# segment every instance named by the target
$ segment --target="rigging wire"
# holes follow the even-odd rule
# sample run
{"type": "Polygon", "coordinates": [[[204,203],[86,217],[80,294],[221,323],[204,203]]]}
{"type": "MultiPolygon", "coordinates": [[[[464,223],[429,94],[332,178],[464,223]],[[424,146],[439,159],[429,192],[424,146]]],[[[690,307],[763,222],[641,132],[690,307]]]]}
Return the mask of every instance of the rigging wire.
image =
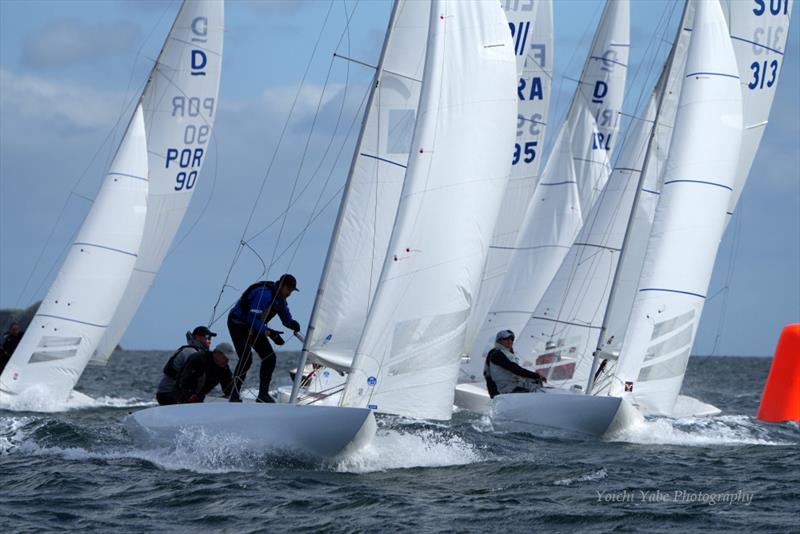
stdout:
{"type": "MultiPolygon", "coordinates": [[[[658,47],[654,46],[657,40],[667,29],[674,12],[674,6],[666,5],[656,26],[656,30],[649,40],[643,55],[644,61],[635,69],[629,83],[634,86],[640,75],[644,75],[645,79],[649,79],[654,71],[658,58],[658,47]]],[[[561,320],[566,315],[568,322],[574,322],[578,321],[573,317],[576,308],[580,303],[580,299],[576,299],[570,310],[564,310],[567,297],[574,283],[580,265],[596,256],[598,252],[594,249],[590,251],[585,250],[574,260],[558,310],[557,319],[561,320]],[[588,257],[583,254],[588,253],[588,257]]],[[[643,82],[642,88],[639,93],[634,109],[640,110],[646,95],[650,95],[649,84],[643,82]]],[[[612,169],[616,166],[632,129],[630,124],[624,134],[616,152],[616,159],[612,169]]],[[[560,335],[568,329],[569,325],[553,322],[550,338],[560,335]]],[[[599,213],[594,210],[589,211],[595,215],[585,223],[592,229],[596,223],[599,213]]],[[[591,277],[587,277],[580,285],[585,289],[580,293],[585,295],[591,277]]],[[[597,205],[607,193],[605,187],[594,204],[597,205]]],[[[602,306],[599,302],[593,318],[600,312],[602,306]]],[[[612,228],[604,228],[604,237],[607,237],[612,228]]],[[[610,285],[610,278],[605,285],[610,285]]]]}
{"type": "MultiPolygon", "coordinates": [[[[327,11],[319,36],[316,42],[291,108],[283,127],[277,145],[262,182],[232,262],[213,308],[210,323],[215,322],[233,306],[229,306],[222,314],[217,314],[225,289],[231,287],[229,283],[232,272],[241,256],[244,246],[281,220],[281,224],[269,264],[266,265],[259,278],[268,274],[270,269],[286,251],[277,254],[279,244],[284,231],[289,212],[318,175],[333,144],[340,125],[349,89],[349,63],[347,67],[345,87],[333,134],[317,166],[305,186],[295,195],[302,171],[307,159],[308,151],[319,117],[325,94],[328,87],[335,57],[331,57],[325,81],[317,103],[312,124],[303,151],[286,208],[266,226],[248,238],[246,237],[261,195],[292,117],[297,100],[304,85],[325,28],[330,17],[334,2],[332,0],[327,11]]],[[[335,47],[337,51],[346,35],[347,39],[348,53],[350,48],[350,25],[359,3],[357,0],[348,14],[347,5],[343,0],[345,16],[345,26],[335,47]]],[[[345,145],[357,117],[358,112],[353,119],[334,163],[314,206],[316,210],[345,145]]],[[[290,245],[301,240],[305,232],[321,213],[314,215],[313,210],[310,219],[299,236],[292,240],[290,245]]],[[[328,206],[333,199],[332,197],[323,208],[328,206]]]]}
{"type": "Polygon", "coordinates": [[[727,270],[724,285],[713,295],[705,299],[707,303],[722,294],[722,302],[716,329],[711,355],[716,355],[720,340],[722,336],[727,316],[731,284],[741,241],[741,233],[743,214],[743,205],[740,205],[738,210],[732,238],[731,251],[729,255],[727,270]]]}
{"type": "MultiPolygon", "coordinates": [[[[130,108],[134,101],[143,91],[146,81],[138,86],[139,90],[128,96],[133,80],[136,69],[136,64],[142,55],[142,51],[175,2],[170,2],[164,9],[136,51],[126,87],[123,96],[120,112],[114,124],[106,136],[72,186],[48,234],[22,288],[14,305],[18,308],[51,242],[73,196],[92,201],[94,200],[77,193],[77,189],[109,142],[115,138],[123,117],[127,116],[126,110],[130,108]]],[[[47,273],[30,297],[35,298],[57,266],[61,265],[64,253],[69,247],[77,234],[81,225],[78,226],[65,245],[56,257],[47,273]]],[[[105,168],[109,166],[114,155],[114,151],[109,151],[105,168]]]]}
{"type": "Polygon", "coordinates": [[[221,301],[231,275],[246,244],[246,236],[267,183],[292,117],[307,79],[312,64],[328,23],[333,6],[335,0],[331,0],[310,56],[286,118],[281,129],[276,145],[273,151],[254,200],[229,267],[215,303],[212,309],[212,320],[221,301]]]}

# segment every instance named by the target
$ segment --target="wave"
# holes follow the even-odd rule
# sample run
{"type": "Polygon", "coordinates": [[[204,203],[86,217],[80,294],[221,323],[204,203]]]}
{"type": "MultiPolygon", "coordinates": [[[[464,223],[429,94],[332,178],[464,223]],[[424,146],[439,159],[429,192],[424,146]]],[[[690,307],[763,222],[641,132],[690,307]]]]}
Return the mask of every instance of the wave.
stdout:
{"type": "Polygon", "coordinates": [[[654,418],[632,425],[609,437],[606,441],[661,445],[712,446],[760,445],[776,446],[797,444],[797,435],[792,439],[791,432],[787,433],[788,427],[764,424],[744,415],[725,415],[710,417],[691,417],[675,419],[665,418],[654,418]]]}
{"type": "Polygon", "coordinates": [[[605,468],[601,468],[599,469],[587,474],[575,477],[561,479],[553,482],[554,485],[561,486],[570,486],[577,482],[588,482],[600,480],[607,478],[608,474],[605,468]]]}
{"type": "Polygon", "coordinates": [[[367,447],[337,462],[332,468],[339,472],[364,473],[400,469],[440,467],[462,465],[485,461],[485,457],[476,447],[457,435],[428,428],[416,429],[391,428],[379,430],[372,443],[367,447]]]}
{"type": "Polygon", "coordinates": [[[103,396],[96,399],[77,391],[72,392],[66,401],[55,399],[49,389],[42,387],[31,387],[23,393],[12,397],[4,396],[0,404],[0,410],[17,412],[57,413],[76,410],[106,408],[125,408],[149,406],[156,404],[152,401],[134,397],[128,398],[120,398],[108,396],[103,396]]]}

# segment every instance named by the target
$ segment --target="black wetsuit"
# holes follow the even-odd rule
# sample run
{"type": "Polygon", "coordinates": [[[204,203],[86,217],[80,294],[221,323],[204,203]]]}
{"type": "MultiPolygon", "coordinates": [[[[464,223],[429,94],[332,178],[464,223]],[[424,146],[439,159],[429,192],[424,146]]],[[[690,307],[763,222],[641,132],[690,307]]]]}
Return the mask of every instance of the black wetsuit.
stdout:
{"type": "Polygon", "coordinates": [[[0,372],[1,374],[21,340],[24,334],[24,331],[20,331],[20,333],[15,335],[10,332],[6,332],[3,337],[2,347],[0,350],[0,372]]]}
{"type": "Polygon", "coordinates": [[[176,389],[178,403],[195,402],[203,402],[206,395],[218,385],[220,385],[225,396],[229,396],[233,389],[233,377],[230,369],[227,364],[222,368],[214,362],[212,353],[208,351],[198,351],[189,357],[178,373],[176,389]],[[191,399],[196,395],[196,401],[191,399]]]}
{"type": "Polygon", "coordinates": [[[252,350],[256,351],[261,361],[259,376],[259,390],[257,402],[274,402],[269,393],[269,388],[276,363],[276,355],[267,337],[269,331],[267,324],[276,314],[287,328],[299,331],[299,325],[292,317],[285,299],[280,294],[276,282],[264,281],[251,285],[242,295],[236,305],[229,314],[227,324],[234,346],[239,357],[234,373],[235,379],[234,391],[231,396],[231,402],[239,401],[241,389],[252,362],[252,350]]]}

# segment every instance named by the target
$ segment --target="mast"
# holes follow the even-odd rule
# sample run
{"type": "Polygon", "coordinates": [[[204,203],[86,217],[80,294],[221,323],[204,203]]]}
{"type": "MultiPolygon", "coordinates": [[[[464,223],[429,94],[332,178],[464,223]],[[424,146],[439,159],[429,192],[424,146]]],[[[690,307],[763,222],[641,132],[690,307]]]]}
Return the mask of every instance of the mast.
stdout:
{"type": "Polygon", "coordinates": [[[656,111],[656,115],[641,172],[637,184],[634,198],[629,215],[620,255],[616,266],[609,296],[604,313],[604,316],[587,383],[585,394],[590,396],[594,381],[594,376],[597,369],[605,332],[607,332],[609,316],[608,312],[612,305],[616,292],[617,285],[630,236],[632,226],[641,195],[643,185],[647,175],[646,171],[649,164],[652,152],[651,148],[657,133],[657,128],[671,70],[677,44],[681,34],[684,29],[684,25],[688,12],[688,5],[690,0],[686,0],[671,51],[667,60],[664,65],[655,90],[660,92],[656,111]]]}
{"type": "Polygon", "coordinates": [[[319,308],[319,299],[323,292],[330,273],[334,247],[339,237],[346,206],[350,197],[351,187],[355,167],[359,157],[359,151],[365,132],[376,91],[381,81],[385,56],[391,39],[392,31],[396,22],[399,6],[401,0],[395,0],[392,7],[386,35],[373,79],[360,130],[350,167],[344,193],[339,208],[320,280],[318,291],[301,352],[289,402],[296,403],[303,376],[303,371],[307,361],[309,351],[308,346],[314,330],[319,308]]]}

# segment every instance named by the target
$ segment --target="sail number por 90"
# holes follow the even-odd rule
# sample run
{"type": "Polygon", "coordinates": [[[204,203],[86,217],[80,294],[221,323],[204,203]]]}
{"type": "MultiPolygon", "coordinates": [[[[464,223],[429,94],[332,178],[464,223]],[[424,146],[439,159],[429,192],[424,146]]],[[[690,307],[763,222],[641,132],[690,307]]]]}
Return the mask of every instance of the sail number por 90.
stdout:
{"type": "Polygon", "coordinates": [[[748,84],[749,90],[764,89],[766,80],[766,87],[768,88],[772,87],[775,82],[777,76],[779,64],[778,60],[773,60],[771,61],[765,60],[762,62],[756,61],[752,63],[750,67],[753,72],[753,78],[748,84]],[[768,75],[769,79],[767,80],[768,75]]]}
{"type": "Polygon", "coordinates": [[[524,146],[518,143],[515,144],[514,154],[512,161],[512,165],[517,165],[521,160],[525,163],[531,163],[535,160],[536,154],[536,148],[538,145],[538,141],[529,141],[524,143],[524,146]],[[524,152],[524,158],[522,156],[524,152]]]}

